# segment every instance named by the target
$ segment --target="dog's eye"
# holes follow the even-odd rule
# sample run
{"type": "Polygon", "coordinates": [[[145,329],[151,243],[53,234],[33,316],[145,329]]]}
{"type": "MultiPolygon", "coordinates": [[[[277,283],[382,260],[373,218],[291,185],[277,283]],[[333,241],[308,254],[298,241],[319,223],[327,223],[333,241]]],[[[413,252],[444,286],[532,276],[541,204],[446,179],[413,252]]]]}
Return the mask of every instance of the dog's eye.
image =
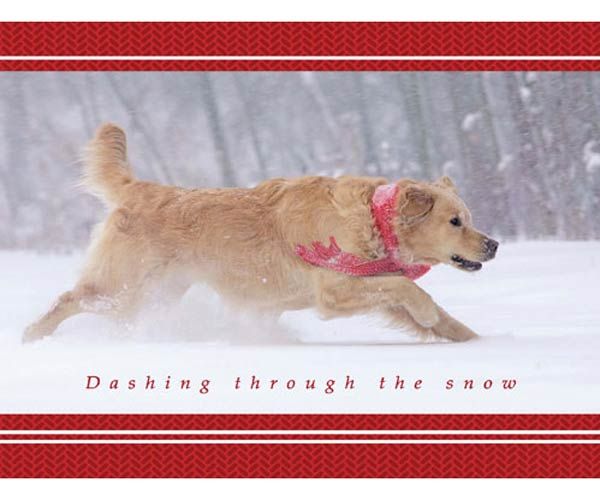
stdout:
{"type": "Polygon", "coordinates": [[[461,220],[457,217],[455,217],[450,220],[450,224],[454,225],[455,226],[460,227],[462,224],[461,220]]]}

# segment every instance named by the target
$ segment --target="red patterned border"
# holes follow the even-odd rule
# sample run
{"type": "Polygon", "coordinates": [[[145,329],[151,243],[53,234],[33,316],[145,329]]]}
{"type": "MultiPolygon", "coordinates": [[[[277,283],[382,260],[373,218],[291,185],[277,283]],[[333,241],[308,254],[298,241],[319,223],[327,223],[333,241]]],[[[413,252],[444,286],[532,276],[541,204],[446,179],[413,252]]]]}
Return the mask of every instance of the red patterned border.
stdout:
{"type": "Polygon", "coordinates": [[[102,444],[88,445],[6,445],[0,446],[0,475],[6,477],[344,477],[600,477],[599,446],[582,444],[568,445],[536,444],[500,444],[492,445],[470,444],[451,445],[443,444],[384,444],[380,445],[338,444],[286,444],[162,445],[155,444],[113,445],[102,444]]]}
{"type": "Polygon", "coordinates": [[[449,415],[339,415],[329,414],[301,415],[269,414],[239,415],[82,415],[0,415],[0,477],[600,477],[600,415],[453,414],[449,415]]]}
{"type": "Polygon", "coordinates": [[[26,55],[59,56],[64,55],[96,56],[105,55],[147,55],[152,56],[193,55],[216,56],[223,55],[336,56],[450,56],[454,55],[469,56],[487,55],[522,56],[552,55],[559,56],[587,56],[600,54],[600,31],[598,23],[490,22],[356,23],[327,22],[309,23],[286,22],[184,23],[76,23],[0,23],[0,53],[13,56],[26,55]]]}
{"type": "Polygon", "coordinates": [[[472,430],[492,430],[589,431],[600,430],[600,414],[405,414],[252,414],[155,414],[151,415],[131,414],[68,414],[40,415],[32,414],[10,415],[0,415],[0,430],[8,431],[27,430],[236,430],[244,431],[257,430],[284,430],[303,431],[326,430],[406,430],[414,431],[441,430],[467,431],[472,430]]]}

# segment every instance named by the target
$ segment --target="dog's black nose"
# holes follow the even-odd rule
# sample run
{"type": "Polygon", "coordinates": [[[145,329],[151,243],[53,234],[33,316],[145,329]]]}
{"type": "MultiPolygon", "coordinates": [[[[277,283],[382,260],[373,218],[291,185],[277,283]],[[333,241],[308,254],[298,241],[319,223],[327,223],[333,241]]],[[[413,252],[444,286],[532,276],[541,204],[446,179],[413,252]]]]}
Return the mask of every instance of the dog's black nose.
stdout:
{"type": "Polygon", "coordinates": [[[488,238],[484,240],[483,245],[486,253],[490,258],[495,256],[496,253],[499,245],[499,243],[495,240],[488,238]]]}

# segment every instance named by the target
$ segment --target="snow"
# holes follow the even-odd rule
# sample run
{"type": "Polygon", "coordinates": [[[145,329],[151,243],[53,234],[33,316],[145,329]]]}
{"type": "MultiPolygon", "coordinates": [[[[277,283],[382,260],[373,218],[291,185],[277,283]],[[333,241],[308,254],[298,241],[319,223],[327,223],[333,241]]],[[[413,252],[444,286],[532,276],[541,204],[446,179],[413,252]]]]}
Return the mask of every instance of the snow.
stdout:
{"type": "Polygon", "coordinates": [[[502,172],[506,171],[509,167],[513,165],[514,159],[512,155],[503,155],[498,164],[497,168],[498,172],[502,172]]]}
{"type": "Polygon", "coordinates": [[[600,310],[597,297],[600,278],[600,241],[577,242],[541,241],[503,244],[495,261],[485,264],[482,271],[471,275],[443,265],[435,268],[418,282],[449,312],[481,334],[481,339],[463,344],[437,342],[422,343],[407,334],[387,328],[379,318],[367,316],[321,322],[311,310],[286,313],[277,325],[225,310],[214,293],[203,287],[194,287],[172,311],[150,306],[136,325],[119,325],[93,314],[82,314],[63,323],[54,336],[34,344],[21,345],[20,338],[24,327],[51,304],[55,297],[73,284],[83,259],[78,255],[41,255],[24,252],[0,252],[0,412],[150,412],[181,413],[310,412],[399,413],[498,412],[600,412],[600,310]],[[84,390],[88,374],[101,377],[100,389],[84,390]],[[252,375],[262,380],[260,390],[248,389],[252,375]],[[405,390],[393,390],[396,375],[405,380],[405,390]],[[502,380],[517,379],[515,389],[503,390],[502,380]],[[148,375],[156,381],[156,390],[143,390],[148,375]],[[178,389],[180,379],[191,379],[191,390],[178,389]],[[354,390],[344,390],[347,375],[356,382],[354,390]],[[111,379],[119,379],[119,390],[107,389],[111,379]],[[204,379],[211,380],[206,394],[199,392],[204,379]],[[317,381],[314,390],[305,389],[306,379],[317,381]],[[465,379],[473,379],[474,389],[463,389],[465,379]],[[135,390],[126,389],[130,378],[138,381],[135,390]],[[335,380],[331,394],[325,391],[329,379],[335,380]],[[170,375],[173,389],[161,389],[170,375]],[[295,389],[286,389],[287,380],[296,380],[295,389]],[[454,389],[445,389],[447,379],[454,379],[454,389]],[[484,381],[492,379],[492,389],[483,389],[484,381]],[[242,387],[236,390],[233,382],[239,375],[242,387]],[[386,377],[386,388],[379,389],[380,377],[386,377]],[[277,379],[274,389],[268,389],[270,379],[277,379]],[[422,381],[418,390],[413,388],[417,379],[422,381]]]}
{"type": "Polygon", "coordinates": [[[588,142],[584,145],[583,152],[583,159],[587,173],[593,174],[600,169],[600,153],[595,150],[598,146],[598,141],[593,140],[588,142]]]}
{"type": "Polygon", "coordinates": [[[482,116],[481,112],[477,112],[473,113],[468,113],[464,118],[462,122],[461,127],[463,131],[468,132],[472,131],[479,122],[481,120],[482,116]]]}
{"type": "Polygon", "coordinates": [[[533,83],[537,82],[538,78],[538,76],[537,72],[534,72],[530,71],[525,73],[525,81],[530,84],[533,83]]]}
{"type": "Polygon", "coordinates": [[[519,87],[519,92],[521,99],[524,103],[528,102],[531,98],[532,93],[530,88],[523,86],[519,87]]]}

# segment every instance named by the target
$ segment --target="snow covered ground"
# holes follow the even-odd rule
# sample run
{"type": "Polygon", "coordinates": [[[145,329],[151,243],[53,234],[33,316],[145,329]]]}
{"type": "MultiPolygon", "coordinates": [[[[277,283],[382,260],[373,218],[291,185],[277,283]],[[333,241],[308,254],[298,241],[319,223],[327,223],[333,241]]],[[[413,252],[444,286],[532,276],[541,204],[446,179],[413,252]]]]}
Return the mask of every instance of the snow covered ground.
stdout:
{"type": "Polygon", "coordinates": [[[480,334],[482,338],[465,344],[419,343],[405,333],[388,329],[374,316],[322,322],[310,311],[287,313],[275,327],[225,311],[212,291],[199,287],[191,290],[180,305],[170,311],[148,310],[139,325],[125,327],[95,315],[80,315],[65,322],[53,337],[25,346],[20,341],[23,328],[45,310],[59,293],[73,285],[82,256],[39,255],[22,252],[0,252],[0,412],[292,412],[418,413],[477,412],[600,412],[600,242],[527,242],[501,245],[497,259],[474,275],[440,265],[418,282],[447,310],[480,334]],[[85,390],[87,376],[100,377],[100,388],[85,390]],[[513,390],[502,389],[502,380],[517,380],[513,390]],[[260,389],[249,389],[252,375],[260,379],[260,389]],[[154,379],[156,389],[144,389],[147,375],[154,379]],[[179,389],[181,379],[190,379],[190,390],[179,389]],[[347,375],[354,381],[354,389],[344,390],[347,375]],[[394,389],[397,376],[404,380],[404,389],[394,389]],[[307,379],[316,381],[314,391],[305,389],[307,379]],[[327,380],[334,380],[331,393],[325,392],[327,380]],[[210,380],[204,395],[200,390],[204,379],[210,380]],[[113,379],[119,380],[117,389],[107,388],[113,379]],[[130,379],[137,381],[135,389],[127,389],[130,379]],[[379,389],[381,376],[386,378],[385,389],[379,389]],[[473,389],[465,389],[465,380],[472,380],[473,389]],[[240,389],[235,389],[235,378],[240,377],[240,389]],[[169,375],[171,388],[164,389],[169,375]],[[269,389],[271,379],[279,380],[269,389]]]}

